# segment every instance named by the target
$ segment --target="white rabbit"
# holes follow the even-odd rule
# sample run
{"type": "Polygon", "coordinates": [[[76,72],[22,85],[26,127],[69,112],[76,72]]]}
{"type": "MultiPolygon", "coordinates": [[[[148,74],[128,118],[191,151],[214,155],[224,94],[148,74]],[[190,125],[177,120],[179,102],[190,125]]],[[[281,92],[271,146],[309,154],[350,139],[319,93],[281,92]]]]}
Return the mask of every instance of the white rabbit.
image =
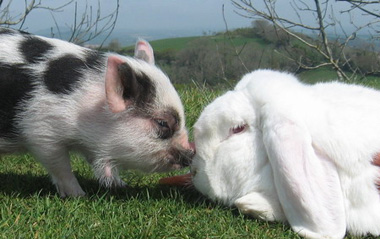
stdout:
{"type": "Polygon", "coordinates": [[[303,84],[290,74],[268,70],[258,70],[244,76],[234,89],[221,96],[205,108],[194,127],[196,154],[191,167],[194,187],[211,199],[230,206],[235,205],[244,213],[269,221],[274,220],[288,222],[294,231],[307,238],[343,238],[347,231],[354,235],[363,235],[367,234],[380,235],[380,196],[377,186],[380,176],[380,168],[373,162],[380,150],[380,92],[366,87],[335,82],[310,85],[303,84]]]}

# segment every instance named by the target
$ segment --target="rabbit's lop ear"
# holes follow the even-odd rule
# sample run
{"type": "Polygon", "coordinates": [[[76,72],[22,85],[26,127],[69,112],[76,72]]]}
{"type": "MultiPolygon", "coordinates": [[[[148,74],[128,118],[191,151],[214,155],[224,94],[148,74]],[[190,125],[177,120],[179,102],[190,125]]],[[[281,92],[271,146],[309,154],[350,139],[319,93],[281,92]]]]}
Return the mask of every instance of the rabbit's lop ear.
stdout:
{"type": "Polygon", "coordinates": [[[346,227],[344,205],[338,174],[336,167],[326,155],[312,144],[312,140],[310,134],[305,126],[287,118],[282,114],[276,113],[268,107],[266,110],[263,123],[263,136],[264,142],[273,171],[275,185],[281,205],[287,219],[294,230],[302,236],[309,238],[343,238],[346,231],[346,227]]]}

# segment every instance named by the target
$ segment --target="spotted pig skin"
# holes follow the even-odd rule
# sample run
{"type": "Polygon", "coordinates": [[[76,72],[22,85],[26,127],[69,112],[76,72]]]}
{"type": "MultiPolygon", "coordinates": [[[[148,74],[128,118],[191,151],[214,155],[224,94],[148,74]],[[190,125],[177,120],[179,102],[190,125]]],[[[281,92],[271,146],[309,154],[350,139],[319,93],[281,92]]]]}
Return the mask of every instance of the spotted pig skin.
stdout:
{"type": "Polygon", "coordinates": [[[80,152],[92,166],[95,174],[101,184],[109,187],[125,185],[117,173],[122,169],[135,169],[148,172],[177,169],[187,165],[193,152],[188,142],[183,106],[177,93],[167,76],[154,64],[154,53],[148,42],[141,40],[137,42],[134,57],[124,56],[113,53],[103,53],[60,40],[42,37],[6,28],[0,28],[0,154],[23,152],[28,151],[46,168],[61,197],[85,195],[71,169],[69,151],[80,152]]]}

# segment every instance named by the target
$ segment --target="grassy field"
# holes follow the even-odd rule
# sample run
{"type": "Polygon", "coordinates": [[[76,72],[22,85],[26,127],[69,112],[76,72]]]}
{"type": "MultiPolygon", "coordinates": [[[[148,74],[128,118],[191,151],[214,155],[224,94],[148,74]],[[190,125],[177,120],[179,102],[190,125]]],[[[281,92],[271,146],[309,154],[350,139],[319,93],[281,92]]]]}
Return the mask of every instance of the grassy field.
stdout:
{"type": "MultiPolygon", "coordinates": [[[[161,177],[182,173],[187,170],[165,174],[156,174],[146,175],[133,171],[123,172],[122,178],[128,183],[128,187],[121,189],[107,190],[98,186],[91,169],[78,155],[72,155],[73,170],[77,176],[82,187],[87,193],[87,197],[62,199],[58,196],[46,172],[29,154],[0,156],[0,238],[82,238],[189,238],[256,238],[260,239],[301,238],[287,226],[279,223],[269,223],[241,215],[235,208],[227,208],[209,201],[192,188],[178,188],[159,185],[158,181],[161,177]]],[[[213,89],[188,84],[176,86],[184,103],[187,119],[187,123],[191,138],[192,132],[191,127],[195,122],[204,106],[227,90],[233,88],[233,85],[213,89]]],[[[180,38],[151,41],[152,45],[156,52],[171,51],[178,51],[184,48],[199,37],[180,38]]],[[[304,82],[312,83],[331,80],[336,78],[335,73],[329,70],[321,70],[299,74],[304,82]]],[[[248,42],[252,42],[258,47],[264,47],[264,43],[257,39],[251,39],[242,37],[229,39],[222,35],[208,37],[218,43],[231,43],[235,46],[241,46],[248,42]]],[[[370,79],[364,84],[380,88],[380,79],[370,79]]],[[[133,47],[128,47],[126,51],[132,51],[133,47]]]]}
{"type": "MultiPolygon", "coordinates": [[[[258,239],[301,238],[286,225],[278,223],[269,223],[241,215],[235,208],[227,208],[209,201],[192,188],[178,188],[159,185],[158,179],[165,176],[183,173],[187,170],[165,174],[155,174],[147,175],[132,171],[123,172],[122,178],[127,182],[128,186],[121,189],[107,190],[98,186],[91,169],[78,155],[72,155],[73,170],[77,176],[82,187],[87,193],[87,197],[61,199],[57,194],[46,172],[29,154],[0,156],[0,239],[19,238],[131,238],[155,238],[159,239],[180,238],[253,238],[258,239]]],[[[191,138],[192,132],[191,127],[195,122],[204,106],[227,90],[233,88],[233,85],[212,89],[197,85],[187,85],[176,85],[184,104],[187,118],[187,123],[191,138]]],[[[177,51],[184,48],[193,41],[196,37],[168,39],[150,42],[157,52],[169,50],[177,51]]],[[[303,81],[310,83],[318,81],[327,81],[336,78],[336,74],[328,69],[299,74],[303,81]]],[[[258,48],[265,45],[257,39],[239,38],[227,39],[222,35],[209,37],[216,42],[232,42],[236,46],[240,46],[252,40],[258,48]]],[[[380,79],[371,79],[365,84],[380,88],[380,79]]]]}
{"type": "MultiPolygon", "coordinates": [[[[269,223],[241,215],[235,208],[228,208],[212,203],[191,188],[178,188],[159,185],[158,181],[161,177],[185,172],[175,172],[167,174],[158,174],[146,175],[136,172],[124,172],[122,177],[128,183],[128,187],[109,191],[100,187],[94,178],[90,167],[76,155],[72,156],[73,168],[83,188],[87,193],[87,197],[62,199],[57,195],[45,171],[29,154],[17,156],[11,155],[2,157],[0,167],[0,238],[129,238],[277,238],[300,238],[288,226],[277,223],[269,223]]],[[[187,124],[190,129],[203,107],[227,89],[209,89],[198,86],[177,86],[184,103],[187,116],[187,124]]]]}
{"type": "MultiPolygon", "coordinates": [[[[157,184],[160,177],[181,173],[158,174],[146,175],[137,172],[124,172],[123,179],[128,183],[128,187],[109,191],[100,187],[94,178],[90,166],[76,155],[72,155],[73,169],[87,195],[83,198],[75,198],[61,199],[56,193],[46,172],[29,154],[16,156],[14,155],[2,156],[0,167],[0,238],[299,238],[288,227],[280,224],[271,224],[245,217],[236,210],[217,205],[207,200],[191,188],[174,188],[157,184]]],[[[203,107],[224,91],[224,89],[216,90],[207,89],[202,87],[187,87],[183,86],[178,89],[184,101],[189,126],[193,125],[203,107]]]]}
{"type": "Polygon", "coordinates": [[[0,192],[1,207],[0,212],[0,238],[11,238],[299,238],[285,226],[278,224],[271,224],[247,218],[241,215],[235,210],[222,207],[209,202],[191,189],[171,188],[157,185],[157,181],[162,175],[142,175],[133,171],[124,175],[124,179],[130,184],[127,188],[113,191],[107,191],[98,187],[91,174],[89,167],[77,158],[73,159],[74,169],[77,174],[82,185],[88,196],[83,198],[60,199],[56,194],[44,171],[29,155],[17,157],[12,156],[3,158],[0,176],[2,181],[0,192]]]}

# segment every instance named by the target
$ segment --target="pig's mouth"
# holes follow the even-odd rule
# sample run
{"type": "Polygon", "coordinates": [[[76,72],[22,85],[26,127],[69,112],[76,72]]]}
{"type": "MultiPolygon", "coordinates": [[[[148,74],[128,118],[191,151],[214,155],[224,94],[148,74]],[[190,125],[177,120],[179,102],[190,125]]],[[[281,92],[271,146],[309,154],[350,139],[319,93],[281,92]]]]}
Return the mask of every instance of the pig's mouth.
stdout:
{"type": "Polygon", "coordinates": [[[190,165],[195,154],[195,144],[193,143],[189,143],[190,147],[189,149],[179,148],[181,149],[175,148],[171,148],[173,149],[169,150],[168,163],[171,167],[173,170],[179,169],[190,166],[190,165]]]}
{"type": "Polygon", "coordinates": [[[176,170],[184,168],[190,166],[192,159],[195,154],[195,150],[191,149],[185,149],[171,148],[173,149],[159,153],[158,158],[161,158],[160,159],[157,163],[156,168],[152,171],[158,172],[162,172],[176,170]]]}
{"type": "MultiPolygon", "coordinates": [[[[189,187],[193,186],[192,180],[196,173],[196,171],[194,170],[190,172],[185,174],[173,176],[171,177],[166,177],[162,178],[159,180],[159,184],[167,185],[172,186],[184,186],[189,187]]],[[[177,166],[179,166],[179,168],[190,166],[191,162],[191,160],[194,156],[196,151],[195,149],[195,145],[194,143],[190,143],[192,151],[191,157],[186,161],[186,159],[182,165],[180,164],[173,164],[177,166]]]]}
{"type": "Polygon", "coordinates": [[[194,155],[194,151],[192,150],[174,150],[176,149],[172,150],[167,158],[168,165],[171,169],[175,170],[190,166],[192,159],[192,158],[194,155]]]}

